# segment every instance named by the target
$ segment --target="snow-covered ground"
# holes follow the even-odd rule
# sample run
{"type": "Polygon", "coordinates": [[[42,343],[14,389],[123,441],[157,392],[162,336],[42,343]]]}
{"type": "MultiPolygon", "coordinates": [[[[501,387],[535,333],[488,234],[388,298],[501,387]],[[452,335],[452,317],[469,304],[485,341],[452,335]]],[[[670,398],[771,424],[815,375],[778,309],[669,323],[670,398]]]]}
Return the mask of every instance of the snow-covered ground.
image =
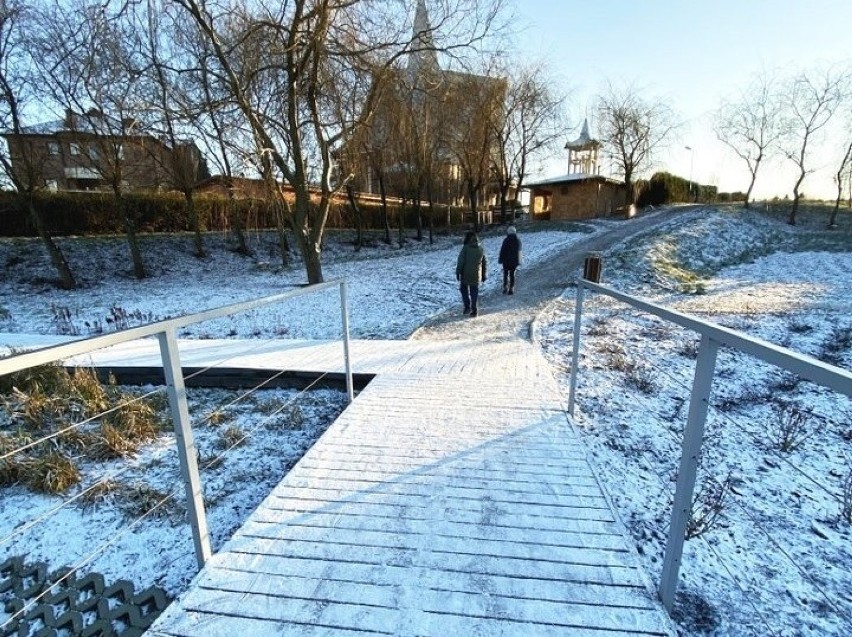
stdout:
{"type": "MultiPolygon", "coordinates": [[[[92,238],[65,242],[69,260],[83,279],[84,289],[66,292],[52,287],[42,279],[52,274],[38,241],[0,241],[0,264],[15,263],[4,269],[4,280],[0,288],[0,332],[58,333],[88,335],[100,330],[111,331],[117,320],[133,324],[181,315],[287,291],[306,282],[304,269],[297,263],[284,270],[278,264],[272,235],[254,236],[255,256],[247,259],[224,249],[222,240],[210,241],[212,257],[200,260],[191,256],[191,237],[142,236],[143,250],[154,276],[139,282],[128,271],[127,247],[122,240],[92,238]]],[[[404,250],[382,244],[355,254],[351,246],[327,242],[323,270],[325,280],[347,279],[352,338],[404,339],[428,317],[458,303],[455,263],[462,238],[458,235],[437,235],[434,246],[409,240],[404,250]]],[[[179,336],[201,338],[243,337],[336,338],[340,335],[339,295],[334,290],[190,328],[179,336]]],[[[547,254],[586,235],[576,230],[593,231],[593,227],[570,225],[566,229],[524,233],[524,258],[527,264],[543,259],[547,254]]],[[[493,230],[481,236],[493,273],[499,268],[496,258],[503,235],[493,230]]],[[[499,286],[495,275],[484,286],[499,286]]]]}
{"type": "MultiPolygon", "coordinates": [[[[199,260],[190,255],[190,237],[142,236],[144,253],[153,276],[141,283],[127,274],[120,264],[126,264],[126,246],[120,238],[65,240],[62,245],[83,285],[73,292],[58,291],[44,280],[52,273],[37,241],[0,240],[0,262],[5,265],[0,291],[0,351],[20,340],[18,334],[43,335],[43,345],[54,343],[57,335],[85,336],[290,290],[305,280],[299,263],[286,270],[268,262],[275,255],[271,236],[253,236],[254,257],[243,258],[226,249],[220,237],[207,238],[211,257],[199,260]]],[[[35,495],[19,486],[3,489],[0,504],[0,558],[22,554],[30,561],[45,561],[53,568],[81,563],[95,549],[103,549],[85,568],[103,573],[109,581],[125,577],[141,588],[156,584],[176,596],[196,572],[191,533],[186,525],[174,436],[168,432],[128,462],[82,463],[83,481],[61,498],[35,495]],[[96,497],[85,496],[54,512],[60,505],[101,480],[111,487],[96,497]],[[169,492],[176,496],[129,529],[128,524],[169,492]],[[22,529],[32,519],[41,521],[30,529],[22,529]]],[[[189,389],[189,396],[213,548],[219,548],[284,474],[345,407],[345,393],[329,390],[313,391],[259,390],[242,399],[237,392],[189,389]],[[248,435],[246,442],[223,454],[235,431],[248,435]]],[[[460,302],[454,274],[461,235],[436,236],[435,246],[410,240],[403,250],[380,243],[357,254],[347,245],[329,242],[324,272],[327,279],[347,279],[352,338],[405,338],[428,317],[460,302]]],[[[334,290],[298,298],[274,307],[191,327],[179,336],[190,338],[340,338],[339,294],[334,290]]],[[[534,263],[559,248],[608,225],[603,223],[524,233],[525,263],[534,263]]],[[[484,233],[484,244],[494,268],[502,234],[484,233]]],[[[7,422],[0,408],[0,430],[7,422]]]]}
{"type": "MultiPolygon", "coordinates": [[[[719,518],[708,531],[686,543],[678,609],[685,635],[852,635],[852,528],[840,518],[842,482],[852,467],[852,402],[738,354],[721,352],[700,475],[701,483],[729,485],[719,518]],[[811,435],[793,452],[778,452],[772,438],[780,417],[773,406],[785,401],[804,413],[811,435]]],[[[604,255],[606,284],[852,368],[852,244],[839,251],[837,240],[813,240],[814,233],[755,215],[700,209],[660,230],[616,245],[604,255]]],[[[695,336],[599,296],[586,302],[579,394],[579,428],[653,578],[659,575],[694,361],[695,336]]],[[[212,257],[199,261],[190,256],[190,238],[143,237],[153,277],[138,283],[127,274],[126,248],[120,240],[88,239],[63,243],[85,286],[74,292],[57,291],[38,278],[51,275],[37,242],[0,241],[0,263],[5,265],[0,290],[0,332],[85,335],[130,323],[177,315],[278,292],[305,281],[301,266],[276,267],[272,239],[254,237],[256,256],[247,260],[223,249],[222,239],[209,241],[212,257]]],[[[353,338],[405,338],[427,318],[458,304],[454,268],[459,236],[438,236],[435,246],[414,244],[402,251],[382,246],[355,254],[340,245],[327,243],[326,279],[347,278],[353,338]]],[[[230,417],[244,430],[261,423],[240,453],[205,477],[215,550],[304,446],[344,404],[337,392],[299,396],[303,428],[262,423],[264,409],[242,408],[230,417]]],[[[106,502],[84,510],[70,506],[67,519],[40,526],[40,544],[1,543],[16,525],[59,501],[55,498],[32,497],[16,489],[5,489],[0,520],[0,558],[28,549],[33,559],[47,559],[57,568],[122,528],[122,514],[106,502]]],[[[192,542],[182,520],[168,516],[140,523],[136,539],[118,543],[92,566],[97,571],[178,592],[193,570],[192,542]]],[[[333,292],[191,329],[181,337],[259,337],[336,338],[339,333],[338,298],[333,292]]],[[[537,318],[539,341],[566,388],[572,339],[573,291],[569,289],[537,318]]],[[[556,229],[538,232],[521,231],[527,264],[588,235],[556,229]]],[[[176,468],[165,437],[133,461],[176,468]]],[[[143,477],[153,488],[171,489],[176,475],[147,469],[143,477]]],[[[494,271],[501,236],[493,233],[483,238],[494,271]]],[[[222,404],[230,400],[222,392],[193,395],[198,404],[222,404]]],[[[200,432],[200,446],[214,448],[222,431],[200,432]]],[[[279,404],[296,396],[283,390],[257,401],[279,404]]],[[[612,221],[587,225],[586,231],[599,231],[612,221]]]]}
{"type": "MultiPolygon", "coordinates": [[[[806,382],[739,353],[723,350],[719,356],[699,476],[705,494],[717,493],[727,483],[719,517],[706,532],[686,543],[678,609],[684,633],[724,635],[852,635],[852,526],[840,513],[851,504],[843,489],[852,469],[852,400],[806,382]],[[809,434],[798,449],[783,453],[777,442],[785,404],[805,417],[801,432],[809,434]]],[[[852,369],[852,252],[797,252],[797,232],[762,218],[704,210],[690,213],[690,221],[616,247],[607,254],[605,279],[607,284],[852,369]]],[[[599,295],[584,304],[583,344],[578,393],[581,430],[653,577],[659,575],[666,538],[695,358],[696,335],[599,295]]],[[[569,292],[539,317],[542,346],[559,371],[567,392],[573,322],[573,292],[569,292]]]]}

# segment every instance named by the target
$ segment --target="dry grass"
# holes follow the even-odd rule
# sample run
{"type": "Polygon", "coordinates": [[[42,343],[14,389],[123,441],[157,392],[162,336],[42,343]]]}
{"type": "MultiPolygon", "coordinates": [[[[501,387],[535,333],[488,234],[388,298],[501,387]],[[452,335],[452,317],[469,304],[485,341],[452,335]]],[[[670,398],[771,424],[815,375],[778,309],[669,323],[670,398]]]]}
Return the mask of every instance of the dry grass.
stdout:
{"type": "Polygon", "coordinates": [[[58,364],[37,367],[0,378],[0,387],[4,390],[0,398],[0,422],[5,422],[5,431],[0,433],[0,454],[18,452],[0,462],[0,485],[10,485],[18,482],[33,490],[51,493],[61,492],[79,481],[80,477],[75,462],[95,461],[131,455],[143,444],[155,439],[164,426],[156,407],[116,388],[114,379],[107,385],[103,385],[93,370],[77,369],[70,373],[58,364]],[[22,448],[46,436],[51,436],[35,446],[22,448]]]}
{"type": "Polygon", "coordinates": [[[221,432],[219,439],[216,446],[221,449],[229,449],[244,445],[248,439],[248,434],[239,427],[237,426],[230,426],[221,432]]]}
{"type": "Polygon", "coordinates": [[[116,489],[115,501],[124,514],[131,518],[136,518],[149,514],[155,517],[178,516],[183,514],[183,510],[180,505],[172,495],[166,492],[159,490],[144,482],[137,482],[129,485],[121,485],[116,489]]]}
{"type": "Polygon", "coordinates": [[[120,490],[121,486],[119,482],[112,480],[105,480],[92,487],[81,497],[81,501],[84,507],[93,506],[97,506],[104,503],[111,503],[114,499],[116,495],[120,490]]]}
{"type": "Polygon", "coordinates": [[[24,460],[18,463],[18,480],[33,491],[55,494],[63,492],[80,481],[80,474],[78,469],[71,459],[56,451],[41,456],[24,460]]]}

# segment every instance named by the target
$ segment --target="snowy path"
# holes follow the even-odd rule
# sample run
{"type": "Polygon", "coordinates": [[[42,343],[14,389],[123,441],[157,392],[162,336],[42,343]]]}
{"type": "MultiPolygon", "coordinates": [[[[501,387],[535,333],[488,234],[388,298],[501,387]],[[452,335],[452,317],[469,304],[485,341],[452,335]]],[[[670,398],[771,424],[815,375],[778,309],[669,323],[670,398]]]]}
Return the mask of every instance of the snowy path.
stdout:
{"type": "MultiPolygon", "coordinates": [[[[164,613],[149,635],[330,635],[363,634],[426,635],[673,635],[668,618],[660,608],[564,414],[557,388],[546,363],[534,346],[517,340],[497,342],[355,341],[352,348],[356,371],[379,374],[201,572],[189,591],[164,613]]],[[[294,344],[287,350],[274,352],[270,341],[261,354],[290,369],[303,368],[313,352],[331,369],[339,365],[340,343],[294,344]]]]}

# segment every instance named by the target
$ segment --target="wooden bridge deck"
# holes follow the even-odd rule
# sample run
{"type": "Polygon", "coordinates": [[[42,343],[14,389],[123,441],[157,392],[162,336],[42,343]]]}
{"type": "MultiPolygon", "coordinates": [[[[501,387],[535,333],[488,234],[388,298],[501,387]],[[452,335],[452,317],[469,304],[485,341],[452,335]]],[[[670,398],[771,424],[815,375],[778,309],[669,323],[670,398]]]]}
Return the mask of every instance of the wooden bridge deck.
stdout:
{"type": "MultiPolygon", "coordinates": [[[[352,347],[354,371],[377,375],[199,574],[190,589],[164,612],[147,634],[203,637],[295,635],[316,637],[366,634],[420,636],[674,635],[673,626],[655,596],[563,410],[557,386],[540,352],[525,342],[354,341],[352,347]]],[[[309,371],[341,371],[341,343],[197,341],[180,343],[185,367],[233,356],[226,365],[309,371]]],[[[142,342],[133,350],[115,348],[98,355],[98,365],[151,365],[154,344],[142,342]]]]}

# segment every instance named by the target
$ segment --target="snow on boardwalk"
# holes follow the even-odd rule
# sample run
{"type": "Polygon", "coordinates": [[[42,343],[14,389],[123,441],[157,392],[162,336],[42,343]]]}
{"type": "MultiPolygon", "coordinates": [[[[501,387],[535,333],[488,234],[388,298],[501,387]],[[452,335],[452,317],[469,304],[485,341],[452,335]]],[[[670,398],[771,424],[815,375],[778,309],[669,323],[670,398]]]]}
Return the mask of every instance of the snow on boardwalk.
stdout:
{"type": "MultiPolygon", "coordinates": [[[[538,350],[522,341],[353,341],[354,372],[378,374],[195,579],[189,591],[171,605],[147,634],[202,637],[392,635],[421,636],[669,635],[674,634],[596,480],[582,446],[566,420],[555,381],[538,350]]],[[[184,366],[203,364],[231,356],[227,366],[306,371],[341,371],[341,344],[297,341],[193,341],[180,343],[184,366]]],[[[154,342],[142,342],[99,353],[96,364],[137,366],[156,363],[154,342]]]]}

